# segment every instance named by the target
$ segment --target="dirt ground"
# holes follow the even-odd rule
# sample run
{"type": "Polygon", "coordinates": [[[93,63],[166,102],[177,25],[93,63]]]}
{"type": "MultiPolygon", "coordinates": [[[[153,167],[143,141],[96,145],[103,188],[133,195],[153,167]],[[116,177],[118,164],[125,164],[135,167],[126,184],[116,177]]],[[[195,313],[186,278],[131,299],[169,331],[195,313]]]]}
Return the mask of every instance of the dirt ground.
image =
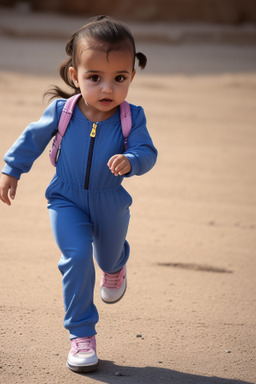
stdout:
{"type": "MultiPolygon", "coordinates": [[[[62,300],[61,278],[56,266],[60,255],[51,233],[44,192],[54,172],[48,158],[48,148],[37,161],[29,174],[22,176],[15,201],[11,207],[0,205],[0,336],[0,382],[4,384],[30,383],[47,384],[99,383],[116,384],[182,384],[247,384],[256,382],[256,260],[255,255],[256,241],[256,46],[219,44],[171,45],[143,43],[138,46],[148,57],[149,64],[144,73],[139,71],[130,91],[128,100],[145,108],[149,129],[159,153],[157,165],[149,174],[125,181],[125,186],[134,198],[128,239],[131,245],[131,255],[128,265],[128,291],[121,302],[111,306],[103,304],[99,297],[100,272],[96,266],[97,278],[94,298],[101,317],[97,327],[97,344],[100,366],[97,372],[85,375],[73,374],[65,365],[69,344],[68,332],[62,326],[64,312],[62,300]]],[[[46,105],[41,96],[49,85],[58,82],[57,68],[64,55],[64,40],[38,40],[1,36],[0,79],[0,102],[1,114],[0,147],[1,158],[28,123],[39,118],[46,105]]]]}

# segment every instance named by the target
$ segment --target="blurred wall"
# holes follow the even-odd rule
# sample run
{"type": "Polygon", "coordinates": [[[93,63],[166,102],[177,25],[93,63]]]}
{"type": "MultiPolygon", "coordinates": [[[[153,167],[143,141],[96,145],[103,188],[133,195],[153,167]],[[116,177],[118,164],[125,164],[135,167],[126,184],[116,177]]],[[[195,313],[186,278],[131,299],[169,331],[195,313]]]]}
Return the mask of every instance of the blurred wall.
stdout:
{"type": "Polygon", "coordinates": [[[233,24],[239,24],[247,22],[256,23],[256,0],[107,0],[48,0],[0,0],[0,5],[13,6],[19,2],[29,3],[32,9],[38,11],[51,11],[77,15],[85,14],[89,16],[92,15],[105,14],[122,19],[136,21],[195,22],[233,24]]]}

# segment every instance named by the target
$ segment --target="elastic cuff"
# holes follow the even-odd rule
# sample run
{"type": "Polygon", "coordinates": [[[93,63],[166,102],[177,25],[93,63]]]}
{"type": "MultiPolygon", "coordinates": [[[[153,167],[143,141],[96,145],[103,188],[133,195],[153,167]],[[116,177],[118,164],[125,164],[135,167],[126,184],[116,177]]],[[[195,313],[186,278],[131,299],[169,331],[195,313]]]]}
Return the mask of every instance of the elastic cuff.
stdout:
{"type": "Polygon", "coordinates": [[[125,154],[126,158],[130,161],[131,167],[131,171],[127,174],[123,176],[125,177],[130,177],[136,175],[139,171],[139,162],[136,156],[130,153],[126,153],[128,154],[125,154]]]}
{"type": "Polygon", "coordinates": [[[3,169],[2,168],[2,173],[7,175],[12,176],[19,180],[21,176],[21,172],[22,173],[19,169],[12,167],[7,164],[6,163],[3,169]]]}

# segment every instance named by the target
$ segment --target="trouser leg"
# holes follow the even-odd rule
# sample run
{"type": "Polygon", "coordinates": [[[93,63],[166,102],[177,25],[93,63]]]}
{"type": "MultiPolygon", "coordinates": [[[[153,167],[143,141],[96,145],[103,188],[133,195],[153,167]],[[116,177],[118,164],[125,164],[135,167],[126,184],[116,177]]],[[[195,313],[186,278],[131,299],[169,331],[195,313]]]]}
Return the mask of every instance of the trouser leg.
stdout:
{"type": "Polygon", "coordinates": [[[76,206],[71,203],[61,200],[50,203],[49,209],[51,224],[55,239],[62,253],[58,266],[63,278],[62,285],[65,311],[64,324],[65,328],[69,330],[71,339],[77,337],[91,336],[96,334],[95,325],[98,320],[98,313],[93,301],[93,296],[95,280],[95,273],[92,254],[92,226],[87,215],[76,206]]]}
{"type": "Polygon", "coordinates": [[[110,273],[114,273],[120,270],[126,263],[129,257],[130,248],[126,238],[130,217],[129,207],[131,203],[131,199],[126,191],[122,190],[122,194],[119,190],[114,192],[110,191],[101,194],[101,197],[94,195],[98,203],[93,205],[93,220],[94,224],[93,233],[93,239],[95,248],[94,253],[95,258],[100,268],[105,272],[110,273]]]}

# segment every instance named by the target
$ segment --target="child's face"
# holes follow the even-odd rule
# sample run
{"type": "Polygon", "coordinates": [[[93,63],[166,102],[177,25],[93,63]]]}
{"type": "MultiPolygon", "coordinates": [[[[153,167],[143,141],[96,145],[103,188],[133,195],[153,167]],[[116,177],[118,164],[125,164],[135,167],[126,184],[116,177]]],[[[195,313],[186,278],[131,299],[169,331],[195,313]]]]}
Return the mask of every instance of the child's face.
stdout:
{"type": "Polygon", "coordinates": [[[75,85],[80,88],[83,98],[84,104],[79,106],[88,118],[93,121],[101,121],[111,116],[115,111],[118,105],[122,103],[126,97],[131,83],[135,74],[135,70],[133,70],[133,56],[129,49],[121,50],[112,50],[107,54],[104,50],[100,49],[100,45],[92,45],[89,41],[84,44],[77,70],[71,66],[70,70],[70,74],[75,85]]]}

